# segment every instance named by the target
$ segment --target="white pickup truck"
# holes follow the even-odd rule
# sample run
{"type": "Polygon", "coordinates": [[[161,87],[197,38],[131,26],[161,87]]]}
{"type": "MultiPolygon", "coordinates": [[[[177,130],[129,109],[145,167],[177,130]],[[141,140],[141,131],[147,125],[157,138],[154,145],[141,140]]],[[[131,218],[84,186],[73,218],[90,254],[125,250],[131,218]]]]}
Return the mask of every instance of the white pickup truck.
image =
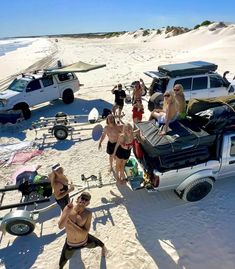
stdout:
{"type": "Polygon", "coordinates": [[[226,177],[233,176],[235,173],[235,132],[231,132],[224,133],[220,141],[218,141],[217,144],[218,149],[214,151],[217,152],[218,156],[214,156],[206,162],[191,167],[187,167],[180,169],[171,170],[164,173],[160,173],[159,171],[155,170],[153,172],[155,179],[155,184],[154,188],[160,191],[165,190],[174,189],[179,196],[186,201],[192,202],[197,201],[205,197],[211,190],[215,181],[226,177]]]}
{"type": "Polygon", "coordinates": [[[23,74],[19,77],[18,77],[10,84],[6,90],[0,92],[0,111],[15,110],[21,110],[25,120],[31,117],[30,107],[49,101],[56,100],[54,99],[62,98],[63,102],[67,104],[74,102],[74,93],[79,90],[80,84],[78,79],[75,73],[47,74],[42,71],[29,74],[23,74]]]}

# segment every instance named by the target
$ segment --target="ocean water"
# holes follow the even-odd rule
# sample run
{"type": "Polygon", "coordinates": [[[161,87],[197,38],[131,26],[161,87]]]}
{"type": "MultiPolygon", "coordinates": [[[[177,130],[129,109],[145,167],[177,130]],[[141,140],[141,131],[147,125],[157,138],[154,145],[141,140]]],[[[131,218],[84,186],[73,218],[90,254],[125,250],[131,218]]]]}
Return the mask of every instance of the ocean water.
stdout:
{"type": "Polygon", "coordinates": [[[31,39],[24,39],[20,38],[22,39],[6,39],[0,40],[0,57],[6,54],[7,53],[11,52],[18,49],[19,48],[26,47],[31,44],[32,44],[33,40],[31,39]]]}

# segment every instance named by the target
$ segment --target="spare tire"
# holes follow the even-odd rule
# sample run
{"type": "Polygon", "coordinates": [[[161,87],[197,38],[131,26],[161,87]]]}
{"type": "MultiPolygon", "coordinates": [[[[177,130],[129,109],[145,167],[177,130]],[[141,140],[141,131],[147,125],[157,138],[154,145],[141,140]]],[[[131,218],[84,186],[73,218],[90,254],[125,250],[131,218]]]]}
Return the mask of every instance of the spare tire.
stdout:
{"type": "Polygon", "coordinates": [[[153,111],[155,109],[162,109],[163,107],[163,101],[164,97],[162,93],[157,92],[153,94],[150,98],[148,102],[148,107],[149,111],[153,111]]]}

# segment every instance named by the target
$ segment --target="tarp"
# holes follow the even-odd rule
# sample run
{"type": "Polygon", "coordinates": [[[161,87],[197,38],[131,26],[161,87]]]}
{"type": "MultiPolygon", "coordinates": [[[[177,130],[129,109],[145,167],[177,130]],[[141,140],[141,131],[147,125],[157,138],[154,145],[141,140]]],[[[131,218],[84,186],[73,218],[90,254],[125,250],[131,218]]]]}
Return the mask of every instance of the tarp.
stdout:
{"type": "Polygon", "coordinates": [[[197,126],[195,122],[191,122],[188,120],[176,121],[168,126],[172,129],[167,133],[168,134],[163,136],[159,134],[160,129],[156,125],[155,121],[140,122],[136,124],[140,131],[142,135],[141,136],[140,142],[143,148],[148,154],[151,157],[157,157],[163,155],[171,154],[175,152],[183,152],[183,150],[196,148],[199,146],[211,146],[214,142],[216,138],[216,135],[211,135],[197,126]]]}
{"type": "Polygon", "coordinates": [[[101,65],[93,65],[85,63],[81,61],[78,62],[64,67],[52,69],[46,69],[45,72],[51,74],[63,73],[74,72],[86,72],[100,68],[107,66],[105,64],[101,65]]]}

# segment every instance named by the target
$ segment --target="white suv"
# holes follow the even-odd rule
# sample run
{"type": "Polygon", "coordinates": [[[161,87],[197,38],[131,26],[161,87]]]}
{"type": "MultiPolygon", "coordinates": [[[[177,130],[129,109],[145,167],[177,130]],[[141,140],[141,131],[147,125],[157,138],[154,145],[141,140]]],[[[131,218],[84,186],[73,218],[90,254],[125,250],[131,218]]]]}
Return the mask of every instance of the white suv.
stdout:
{"type": "Polygon", "coordinates": [[[30,118],[31,114],[30,107],[49,101],[56,100],[54,99],[62,98],[63,102],[67,104],[74,102],[74,92],[78,91],[80,87],[80,83],[75,73],[71,72],[54,74],[49,74],[43,71],[38,71],[33,73],[27,74],[23,74],[17,78],[10,84],[6,90],[0,92],[0,111],[15,110],[21,110],[25,119],[30,118]]]}
{"type": "Polygon", "coordinates": [[[163,65],[158,67],[158,71],[149,71],[144,73],[154,79],[149,89],[150,98],[148,106],[149,110],[151,111],[156,107],[162,106],[163,96],[164,92],[172,90],[175,84],[181,84],[183,87],[186,101],[187,101],[193,98],[206,98],[223,96],[235,93],[234,81],[230,83],[225,77],[226,73],[222,76],[215,72],[217,68],[215,64],[202,61],[194,61],[196,62],[191,62],[176,64],[163,65]]]}

